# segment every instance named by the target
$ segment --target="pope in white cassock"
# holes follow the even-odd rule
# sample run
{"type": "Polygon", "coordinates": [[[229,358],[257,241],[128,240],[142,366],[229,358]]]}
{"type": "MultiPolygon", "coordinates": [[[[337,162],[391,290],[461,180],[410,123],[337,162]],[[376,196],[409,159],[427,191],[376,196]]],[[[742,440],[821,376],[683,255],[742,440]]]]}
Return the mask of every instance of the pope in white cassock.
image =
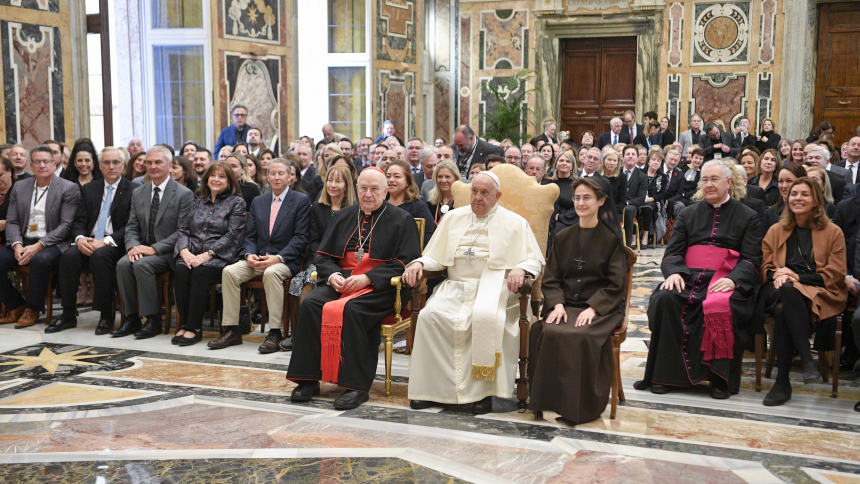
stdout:
{"type": "Polygon", "coordinates": [[[413,287],[421,278],[424,271],[448,270],[448,278],[438,285],[419,316],[411,360],[408,396],[412,409],[422,409],[441,404],[473,404],[472,413],[482,414],[492,411],[492,396],[512,398],[519,348],[519,303],[517,293],[526,277],[535,278],[541,273],[545,261],[533,232],[526,219],[496,204],[502,195],[499,178],[494,174],[484,170],[475,176],[471,184],[471,204],[446,213],[420,258],[408,265],[402,279],[413,287]]]}

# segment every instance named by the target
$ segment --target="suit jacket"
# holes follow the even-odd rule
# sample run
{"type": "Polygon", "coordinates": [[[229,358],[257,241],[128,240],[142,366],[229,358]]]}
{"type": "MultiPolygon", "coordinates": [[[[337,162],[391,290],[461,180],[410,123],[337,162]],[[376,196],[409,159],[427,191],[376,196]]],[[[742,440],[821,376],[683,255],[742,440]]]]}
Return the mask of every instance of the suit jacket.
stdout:
{"type": "Polygon", "coordinates": [[[426,202],[429,198],[430,193],[435,187],[435,183],[432,179],[430,180],[425,180],[420,189],[420,194],[422,199],[426,202]]]}
{"type": "Polygon", "coordinates": [[[622,124],[621,132],[627,135],[628,139],[635,139],[638,135],[644,131],[644,126],[641,124],[635,124],[636,128],[635,134],[631,132],[630,127],[625,124],[622,124]]]}
{"type": "MultiPolygon", "coordinates": [[[[54,175],[45,195],[46,227],[46,235],[40,239],[44,247],[57,246],[62,253],[71,245],[69,236],[80,196],[80,189],[77,184],[54,175]]],[[[9,191],[9,205],[7,213],[6,239],[10,246],[17,242],[23,243],[23,235],[27,232],[26,228],[29,224],[29,213],[36,181],[36,177],[30,177],[23,180],[18,180],[9,191]]]]}
{"type": "MultiPolygon", "coordinates": [[[[178,236],[178,230],[192,206],[194,198],[192,191],[169,178],[161,198],[155,222],[155,231],[154,238],[156,242],[152,245],[159,255],[172,255],[178,236]]],[[[143,244],[148,238],[149,223],[152,198],[153,182],[151,181],[133,190],[131,210],[125,230],[125,247],[129,249],[143,244]]]]}
{"type": "MultiPolygon", "coordinates": [[[[693,146],[693,139],[692,130],[686,130],[679,135],[679,141],[682,146],[682,157],[686,157],[688,149],[693,146]]],[[[699,140],[703,136],[708,136],[700,130],[699,133],[699,140]]]]}
{"type": "Polygon", "coordinates": [[[254,127],[246,124],[242,138],[243,139],[238,139],[236,125],[232,124],[231,125],[221,130],[214,149],[213,153],[217,160],[219,151],[225,146],[233,146],[239,142],[245,142],[249,130],[254,127]]]}
{"type": "MultiPolygon", "coordinates": [[[[756,235],[760,241],[766,233],[767,228],[763,224],[764,213],[766,209],[764,201],[759,199],[750,197],[748,192],[746,197],[740,199],[739,201],[756,212],[758,221],[759,231],[756,235]]],[[[750,188],[749,184],[746,188],[750,188]]],[[[760,189],[760,187],[755,187],[760,189]]]]}
{"type": "MultiPolygon", "coordinates": [[[[612,137],[612,131],[608,132],[602,133],[598,136],[597,147],[602,150],[604,146],[611,144],[612,137]]],[[[622,129],[618,136],[618,142],[621,143],[629,144],[630,140],[629,136],[626,131],[622,129]]]]}
{"type": "MultiPolygon", "coordinates": [[[[649,185],[647,173],[635,167],[626,183],[626,187],[627,197],[626,204],[641,207],[644,203],[644,202],[647,195],[648,183],[649,185]]],[[[624,168],[622,167],[618,177],[625,177],[624,168]]]]}
{"type": "MultiPolygon", "coordinates": [[[[461,170],[461,173],[468,174],[473,166],[478,163],[482,164],[486,164],[486,157],[492,154],[501,155],[499,148],[480,139],[476,138],[476,145],[473,154],[465,171],[461,170]]],[[[455,164],[459,159],[460,153],[454,145],[451,146],[454,151],[455,164]]]]}
{"type": "Polygon", "coordinates": [[[317,169],[313,164],[310,164],[302,178],[301,187],[308,195],[312,201],[317,201],[324,185],[317,169]]]}
{"type": "MultiPolygon", "coordinates": [[[[737,158],[740,151],[740,146],[732,133],[726,132],[721,132],[720,135],[721,143],[730,146],[730,151],[726,153],[721,150],[718,150],[722,153],[722,157],[732,157],[737,158]]],[[[700,133],[699,140],[699,145],[705,152],[705,156],[704,161],[709,161],[714,159],[714,155],[713,140],[705,133],[700,133]]]]}
{"type": "Polygon", "coordinates": [[[741,149],[745,146],[756,146],[756,135],[752,133],[748,133],[743,139],[741,133],[732,134],[735,141],[741,149]]]}
{"type": "MultiPolygon", "coordinates": [[[[90,237],[98,221],[106,181],[102,178],[84,185],[81,190],[81,198],[71,230],[71,240],[73,241],[79,236],[90,237]]],[[[121,177],[117,189],[113,194],[109,212],[113,231],[111,237],[120,248],[124,247],[125,228],[129,218],[133,191],[140,185],[121,177]]]]}
{"type": "MultiPolygon", "coordinates": [[[[765,191],[760,186],[753,184],[746,185],[747,193],[747,197],[751,199],[756,199],[761,201],[764,205],[762,211],[766,205],[767,201],[765,191]]],[[[751,208],[755,208],[748,203],[744,203],[751,208]]]]}
{"type": "Polygon", "coordinates": [[[665,180],[666,192],[664,198],[667,201],[676,201],[677,199],[675,196],[679,193],[683,194],[683,171],[677,167],[669,172],[664,174],[665,180]]]}
{"type": "Polygon", "coordinates": [[[850,177],[850,173],[847,169],[831,164],[830,169],[825,170],[828,174],[829,179],[834,200],[834,204],[838,204],[842,199],[845,192],[845,188],[848,183],[848,178],[850,177]]]}
{"type": "Polygon", "coordinates": [[[424,174],[423,170],[418,173],[419,174],[414,174],[413,177],[416,184],[419,189],[419,194],[420,192],[420,188],[422,187],[425,180],[424,174]]]}
{"type": "Polygon", "coordinates": [[[249,254],[261,255],[279,255],[293,274],[300,273],[310,238],[310,218],[312,202],[307,195],[292,190],[288,190],[277,213],[276,220],[271,234],[269,234],[269,226],[272,202],[275,196],[271,192],[255,198],[251,205],[242,252],[244,258],[249,254]]]}
{"type": "Polygon", "coordinates": [[[855,272],[857,267],[856,258],[856,247],[858,231],[860,227],[860,195],[855,195],[851,196],[846,196],[837,206],[836,213],[833,218],[833,223],[842,229],[845,238],[846,248],[846,252],[847,274],[857,276],[855,272]]]}

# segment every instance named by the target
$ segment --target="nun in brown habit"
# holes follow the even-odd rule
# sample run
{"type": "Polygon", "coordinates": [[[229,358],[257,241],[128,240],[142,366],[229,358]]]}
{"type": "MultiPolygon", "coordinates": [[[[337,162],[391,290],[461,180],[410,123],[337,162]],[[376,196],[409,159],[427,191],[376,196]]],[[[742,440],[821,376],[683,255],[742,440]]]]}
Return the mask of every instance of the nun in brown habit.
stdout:
{"type": "Polygon", "coordinates": [[[543,319],[532,325],[529,336],[529,351],[530,411],[553,411],[572,423],[581,424],[597,419],[606,407],[610,394],[613,371],[611,334],[624,320],[627,258],[611,197],[606,197],[610,184],[602,177],[578,178],[572,185],[575,207],[580,221],[557,234],[548,258],[542,288],[545,300],[543,319]]]}

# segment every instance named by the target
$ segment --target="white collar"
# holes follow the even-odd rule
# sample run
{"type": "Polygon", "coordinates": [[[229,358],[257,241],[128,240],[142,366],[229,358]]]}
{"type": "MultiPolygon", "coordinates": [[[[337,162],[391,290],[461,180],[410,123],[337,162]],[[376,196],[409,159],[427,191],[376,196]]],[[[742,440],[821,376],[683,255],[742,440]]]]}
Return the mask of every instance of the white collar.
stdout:
{"type": "Polygon", "coordinates": [[[715,209],[719,209],[720,208],[731,200],[731,197],[728,193],[727,195],[723,202],[722,202],[718,204],[712,204],[712,205],[715,209]]]}
{"type": "Polygon", "coordinates": [[[114,191],[116,191],[120,182],[122,179],[122,177],[120,177],[115,183],[111,184],[109,184],[105,183],[105,188],[106,190],[108,186],[113,187],[114,191]]]}
{"type": "Polygon", "coordinates": [[[156,187],[159,188],[162,195],[165,191],[166,187],[170,181],[171,179],[169,175],[162,184],[158,185],[155,185],[153,181],[153,192],[156,187]]]}
{"type": "Polygon", "coordinates": [[[272,203],[274,203],[274,199],[279,199],[279,203],[282,203],[284,199],[289,191],[289,187],[288,187],[279,195],[275,195],[273,191],[272,193],[273,195],[273,199],[272,203]]]}

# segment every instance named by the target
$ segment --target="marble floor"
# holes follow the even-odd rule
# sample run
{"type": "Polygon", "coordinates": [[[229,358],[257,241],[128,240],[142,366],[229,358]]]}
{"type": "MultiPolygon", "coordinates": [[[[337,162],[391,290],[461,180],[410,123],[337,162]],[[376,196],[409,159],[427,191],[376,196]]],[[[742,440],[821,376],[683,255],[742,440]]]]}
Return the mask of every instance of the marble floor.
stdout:
{"type": "Polygon", "coordinates": [[[598,421],[572,427],[548,411],[542,418],[518,410],[514,400],[495,399],[493,413],[474,417],[467,408],[449,407],[415,411],[408,408],[407,392],[409,356],[402,354],[403,341],[394,357],[392,395],[384,395],[384,360],[380,359],[370,402],[352,411],[335,411],[331,402],[341,393],[334,385],[323,385],[320,397],[307,404],[292,404],[288,397],[294,385],[284,379],[291,353],[259,354],[256,349],[264,338],[259,332],[245,337],[245,344],[214,352],[203,344],[182,348],[170,344],[168,335],[142,341],[93,335],[97,315],[82,309],[78,328],[46,335],[42,324],[21,330],[0,325],[0,482],[103,483],[220,482],[389,482],[648,483],[652,482],[729,483],[860,483],[860,415],[852,407],[860,398],[860,371],[840,374],[838,398],[830,398],[830,383],[804,385],[794,376],[794,398],[783,407],[767,408],[760,403],[773,380],[764,378],[762,393],[755,391],[754,355],[746,355],[742,392],[723,402],[710,399],[705,388],[660,395],[636,391],[631,386],[643,373],[649,336],[645,314],[649,292],[662,279],[658,266],[661,250],[644,250],[635,269],[629,336],[622,348],[622,378],[626,401],[619,406],[616,420],[609,419],[609,408],[598,421]]]}

